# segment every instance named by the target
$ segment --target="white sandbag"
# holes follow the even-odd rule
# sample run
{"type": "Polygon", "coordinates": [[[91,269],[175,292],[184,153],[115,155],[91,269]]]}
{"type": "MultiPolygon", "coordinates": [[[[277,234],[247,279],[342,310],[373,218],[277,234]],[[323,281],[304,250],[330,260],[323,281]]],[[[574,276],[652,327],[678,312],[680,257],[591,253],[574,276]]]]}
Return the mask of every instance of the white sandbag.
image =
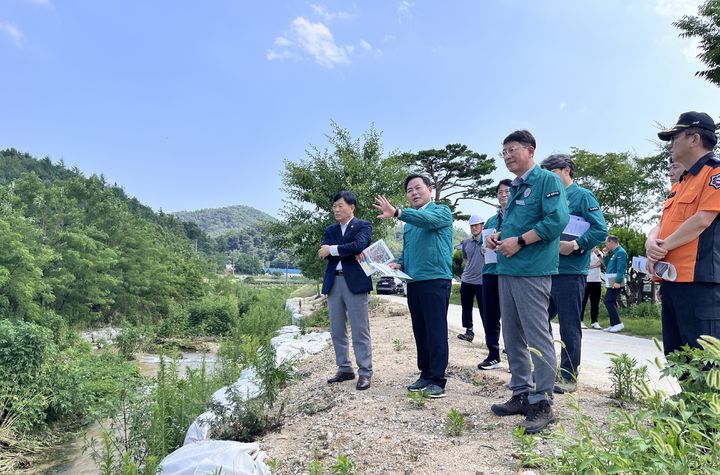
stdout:
{"type": "Polygon", "coordinates": [[[283,335],[273,338],[272,343],[276,352],[276,366],[288,361],[303,359],[312,354],[318,353],[324,349],[330,339],[329,331],[321,333],[313,333],[302,335],[296,335],[290,338],[283,335]]]}
{"type": "Polygon", "coordinates": [[[293,325],[299,323],[304,317],[301,311],[300,305],[300,298],[291,298],[286,300],[285,309],[291,312],[293,325]]]}
{"type": "Polygon", "coordinates": [[[270,471],[264,461],[268,456],[259,449],[259,443],[244,443],[232,441],[206,440],[183,446],[167,456],[160,465],[162,475],[204,475],[214,473],[221,473],[225,475],[270,475],[270,471]]]}
{"type": "Polygon", "coordinates": [[[231,388],[238,393],[243,400],[255,398],[261,394],[260,382],[254,367],[250,367],[243,370],[237,381],[231,385],[223,387],[216,391],[211,397],[211,402],[218,403],[228,408],[233,407],[229,397],[229,391],[231,388]]]}
{"type": "Polygon", "coordinates": [[[196,418],[187,430],[183,445],[191,444],[195,442],[207,440],[209,439],[209,429],[212,422],[216,420],[216,416],[212,411],[207,411],[196,418]]]}

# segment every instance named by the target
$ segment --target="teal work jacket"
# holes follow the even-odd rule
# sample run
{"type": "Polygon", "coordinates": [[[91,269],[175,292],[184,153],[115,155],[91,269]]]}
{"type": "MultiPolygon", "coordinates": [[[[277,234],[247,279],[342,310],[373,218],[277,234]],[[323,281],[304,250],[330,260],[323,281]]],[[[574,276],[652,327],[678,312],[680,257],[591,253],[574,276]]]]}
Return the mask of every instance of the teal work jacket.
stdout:
{"type": "Polygon", "coordinates": [[[405,222],[403,233],[403,251],[397,262],[402,266],[403,271],[413,278],[412,282],[436,279],[452,279],[452,232],[453,218],[449,207],[445,205],[438,205],[432,201],[423,209],[403,208],[399,219],[405,222]]]}
{"type": "Polygon", "coordinates": [[[568,203],[564,185],[556,175],[535,165],[525,181],[518,187],[512,186],[510,197],[507,203],[501,231],[501,239],[519,236],[533,229],[542,240],[524,247],[515,254],[508,258],[498,253],[497,271],[499,275],[522,276],[542,276],[558,274],[559,260],[559,238],[569,219],[568,203]]]}

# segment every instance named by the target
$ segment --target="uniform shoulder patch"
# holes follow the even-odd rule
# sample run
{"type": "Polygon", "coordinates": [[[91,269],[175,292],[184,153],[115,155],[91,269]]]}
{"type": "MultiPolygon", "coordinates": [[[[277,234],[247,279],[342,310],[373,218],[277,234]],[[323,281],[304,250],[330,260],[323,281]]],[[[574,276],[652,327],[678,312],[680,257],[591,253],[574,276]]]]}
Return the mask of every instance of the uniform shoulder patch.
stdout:
{"type": "Polygon", "coordinates": [[[560,192],[558,191],[554,191],[547,194],[546,193],[546,198],[550,198],[554,197],[559,196],[560,192]]]}
{"type": "Polygon", "coordinates": [[[720,189],[720,173],[714,174],[716,175],[711,176],[709,182],[709,186],[711,186],[715,188],[716,189],[720,189]]]}
{"type": "Polygon", "coordinates": [[[600,210],[598,206],[593,206],[588,208],[588,211],[592,212],[600,210]]]}

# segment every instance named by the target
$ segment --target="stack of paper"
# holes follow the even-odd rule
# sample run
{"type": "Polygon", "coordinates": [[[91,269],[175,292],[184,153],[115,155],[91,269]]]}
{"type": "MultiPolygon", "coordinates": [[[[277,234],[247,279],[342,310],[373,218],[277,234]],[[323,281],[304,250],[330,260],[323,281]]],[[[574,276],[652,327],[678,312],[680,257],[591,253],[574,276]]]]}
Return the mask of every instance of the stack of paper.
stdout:
{"type": "Polygon", "coordinates": [[[367,277],[378,271],[385,276],[390,276],[411,281],[412,278],[402,271],[390,268],[388,264],[392,263],[395,258],[383,240],[382,239],[372,244],[362,252],[365,256],[365,260],[360,262],[361,266],[367,277]]]}

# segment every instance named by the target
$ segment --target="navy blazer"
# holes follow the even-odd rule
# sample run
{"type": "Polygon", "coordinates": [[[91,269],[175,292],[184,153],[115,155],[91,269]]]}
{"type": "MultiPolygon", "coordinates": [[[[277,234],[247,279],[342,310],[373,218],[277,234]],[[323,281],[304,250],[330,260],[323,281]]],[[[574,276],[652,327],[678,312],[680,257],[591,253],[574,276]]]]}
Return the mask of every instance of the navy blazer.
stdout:
{"type": "Polygon", "coordinates": [[[336,223],[327,227],[324,233],[322,244],[337,245],[339,256],[327,256],[328,261],[323,281],[322,294],[329,294],[335,279],[335,273],[338,261],[342,261],[343,276],[350,291],[355,294],[366,293],[372,291],[372,282],[370,277],[366,276],[355,257],[371,244],[372,226],[370,222],[353,217],[348,224],[343,236],[340,224],[336,223]]]}

